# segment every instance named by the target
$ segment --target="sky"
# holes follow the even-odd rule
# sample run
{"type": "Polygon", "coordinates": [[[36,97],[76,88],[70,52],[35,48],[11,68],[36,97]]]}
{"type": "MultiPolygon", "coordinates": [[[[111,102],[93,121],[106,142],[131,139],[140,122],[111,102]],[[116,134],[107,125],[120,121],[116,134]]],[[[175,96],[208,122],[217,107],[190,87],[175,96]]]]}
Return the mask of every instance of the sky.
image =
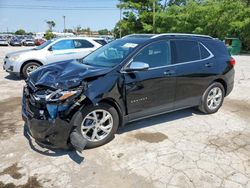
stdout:
{"type": "Polygon", "coordinates": [[[7,30],[10,32],[14,32],[19,29],[23,29],[27,32],[40,32],[44,31],[48,29],[46,22],[46,20],[54,20],[56,24],[55,28],[52,30],[59,32],[63,31],[64,24],[63,23],[63,16],[67,17],[66,18],[66,28],[70,28],[72,29],[79,25],[84,28],[90,27],[93,30],[97,30],[106,28],[110,30],[114,28],[115,24],[119,21],[120,17],[120,10],[115,6],[120,2],[117,0],[0,0],[0,32],[6,32],[7,30]]]}

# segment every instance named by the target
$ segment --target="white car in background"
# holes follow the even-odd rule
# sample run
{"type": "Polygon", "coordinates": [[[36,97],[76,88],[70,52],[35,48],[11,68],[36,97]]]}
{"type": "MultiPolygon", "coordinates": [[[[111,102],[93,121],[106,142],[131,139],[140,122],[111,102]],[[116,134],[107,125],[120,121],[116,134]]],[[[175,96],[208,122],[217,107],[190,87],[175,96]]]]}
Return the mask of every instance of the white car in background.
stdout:
{"type": "Polygon", "coordinates": [[[2,38],[0,38],[0,46],[8,46],[9,44],[7,40],[2,38]]]}
{"type": "Polygon", "coordinates": [[[103,45],[106,41],[104,39],[89,37],[72,37],[68,38],[61,38],[49,40],[38,47],[26,50],[14,52],[6,54],[4,61],[3,69],[12,74],[15,74],[22,77],[27,78],[30,73],[39,67],[45,64],[56,62],[73,59],[78,59],[82,58],[103,45]]]}

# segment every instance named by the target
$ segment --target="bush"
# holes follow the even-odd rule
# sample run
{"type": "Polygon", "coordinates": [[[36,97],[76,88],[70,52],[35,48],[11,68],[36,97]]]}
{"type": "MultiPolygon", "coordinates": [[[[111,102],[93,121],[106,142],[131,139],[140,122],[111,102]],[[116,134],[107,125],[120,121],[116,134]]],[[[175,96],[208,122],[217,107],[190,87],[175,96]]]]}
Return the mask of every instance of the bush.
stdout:
{"type": "Polygon", "coordinates": [[[48,40],[52,39],[56,37],[51,31],[47,31],[44,37],[48,40]]]}

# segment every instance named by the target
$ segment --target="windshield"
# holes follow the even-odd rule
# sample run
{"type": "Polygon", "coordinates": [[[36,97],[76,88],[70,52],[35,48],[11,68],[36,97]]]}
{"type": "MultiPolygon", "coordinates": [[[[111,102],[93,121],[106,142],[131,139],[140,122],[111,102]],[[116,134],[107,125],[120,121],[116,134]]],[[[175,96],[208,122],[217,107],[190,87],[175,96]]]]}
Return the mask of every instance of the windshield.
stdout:
{"type": "Polygon", "coordinates": [[[38,46],[34,49],[39,50],[40,50],[44,48],[53,42],[52,40],[49,40],[45,42],[39,46],[38,46]]]}
{"type": "Polygon", "coordinates": [[[138,46],[140,42],[136,41],[137,42],[131,42],[127,40],[116,40],[98,49],[83,59],[83,63],[90,65],[97,66],[109,67],[113,67],[121,63],[134,49],[138,46]]]}

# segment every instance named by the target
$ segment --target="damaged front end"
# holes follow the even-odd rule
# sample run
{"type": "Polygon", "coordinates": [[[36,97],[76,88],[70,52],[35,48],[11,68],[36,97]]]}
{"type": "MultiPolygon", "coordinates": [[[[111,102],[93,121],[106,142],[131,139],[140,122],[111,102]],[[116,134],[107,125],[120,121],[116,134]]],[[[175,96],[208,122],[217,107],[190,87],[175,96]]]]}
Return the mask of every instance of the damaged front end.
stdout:
{"type": "Polygon", "coordinates": [[[87,84],[83,82],[77,87],[65,90],[66,89],[58,89],[42,86],[37,86],[33,84],[31,80],[27,80],[27,83],[23,90],[22,111],[22,115],[24,120],[27,125],[32,136],[37,142],[48,147],[55,148],[62,148],[67,149],[72,145],[76,150],[81,151],[83,150],[85,146],[87,141],[80,133],[76,131],[76,126],[72,120],[74,115],[83,105],[84,101],[87,98],[82,94],[86,90],[87,84]]]}

